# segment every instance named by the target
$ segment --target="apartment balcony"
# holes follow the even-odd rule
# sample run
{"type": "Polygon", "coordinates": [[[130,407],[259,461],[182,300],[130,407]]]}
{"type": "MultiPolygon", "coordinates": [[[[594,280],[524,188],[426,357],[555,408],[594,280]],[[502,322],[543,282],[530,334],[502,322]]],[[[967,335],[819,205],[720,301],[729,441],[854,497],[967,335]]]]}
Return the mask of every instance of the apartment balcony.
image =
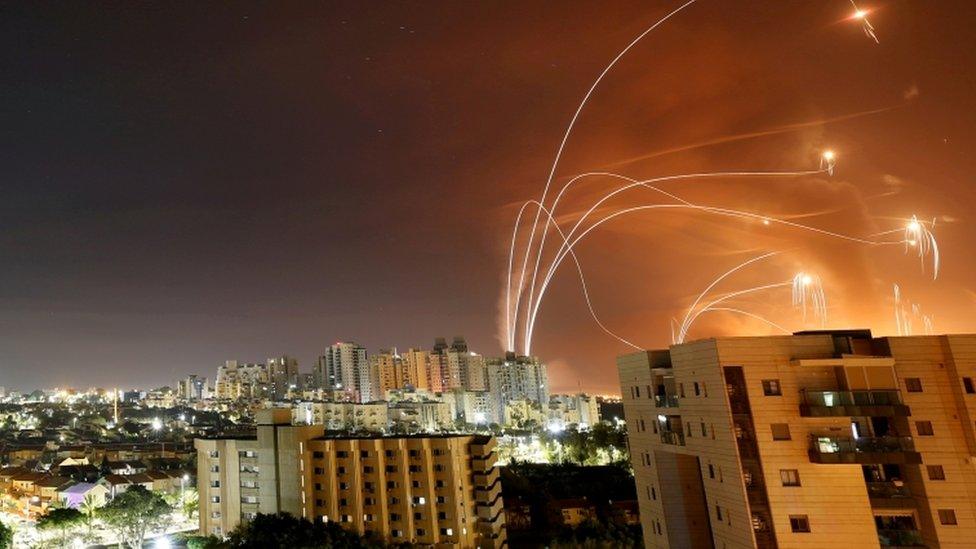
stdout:
{"type": "Polygon", "coordinates": [[[677,446],[685,446],[685,437],[683,431],[675,430],[676,431],[662,429],[660,432],[662,443],[677,446]]]}
{"type": "Polygon", "coordinates": [[[679,408],[679,401],[677,395],[655,395],[654,398],[655,406],[658,408],[679,408]]]}
{"type": "Polygon", "coordinates": [[[820,391],[809,391],[803,390],[801,394],[800,415],[806,417],[841,417],[864,416],[906,417],[911,415],[910,407],[902,403],[899,390],[820,391]]]}
{"type": "Polygon", "coordinates": [[[921,533],[917,530],[899,529],[891,529],[887,530],[879,529],[878,534],[879,542],[882,547],[890,548],[911,547],[924,547],[921,533]]]}
{"type": "Polygon", "coordinates": [[[921,455],[916,451],[911,437],[833,437],[812,435],[809,456],[812,463],[834,464],[922,464],[921,455]]]}

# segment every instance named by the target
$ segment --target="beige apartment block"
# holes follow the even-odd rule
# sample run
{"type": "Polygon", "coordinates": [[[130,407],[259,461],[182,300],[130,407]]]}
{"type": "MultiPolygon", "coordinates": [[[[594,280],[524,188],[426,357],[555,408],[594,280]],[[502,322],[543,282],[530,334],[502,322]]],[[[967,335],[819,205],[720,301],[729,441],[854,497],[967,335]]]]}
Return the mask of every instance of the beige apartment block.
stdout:
{"type": "Polygon", "coordinates": [[[197,439],[201,533],[224,535],[257,513],[285,512],[314,521],[335,521],[349,530],[387,540],[437,547],[486,548],[500,547],[506,543],[505,520],[493,438],[479,435],[442,435],[386,437],[325,437],[323,425],[292,425],[290,409],[275,409],[259,414],[256,438],[197,439]]]}
{"type": "Polygon", "coordinates": [[[955,335],[873,338],[868,330],[801,332],[791,336],[713,338],[675,345],[668,350],[639,352],[617,358],[646,547],[785,548],[860,547],[976,547],[976,335],[955,335]]]}

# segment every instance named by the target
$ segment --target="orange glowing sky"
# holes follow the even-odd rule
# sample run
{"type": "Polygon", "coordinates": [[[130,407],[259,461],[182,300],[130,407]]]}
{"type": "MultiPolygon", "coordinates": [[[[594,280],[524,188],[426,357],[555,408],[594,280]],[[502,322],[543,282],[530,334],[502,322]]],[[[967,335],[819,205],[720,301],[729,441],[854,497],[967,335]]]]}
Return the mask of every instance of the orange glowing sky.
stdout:
{"type": "MultiPolygon", "coordinates": [[[[620,49],[678,2],[497,3],[338,3],[316,6],[193,5],[177,7],[22,6],[8,11],[0,24],[6,71],[0,151],[7,172],[0,188],[0,384],[14,387],[168,383],[190,372],[211,375],[223,359],[256,360],[291,352],[307,371],[326,346],[338,339],[359,341],[369,348],[429,346],[435,336],[465,335],[473,349],[490,356],[501,351],[498,310],[512,222],[521,201],[539,197],[564,128],[591,81],[620,49]]],[[[881,44],[865,36],[845,0],[813,2],[699,2],[662,27],[624,57],[584,109],[557,174],[557,184],[582,171],[611,170],[640,178],[694,171],[809,169],[826,146],[838,153],[835,176],[772,181],[729,180],[673,184],[666,188],[696,203],[760,212],[861,236],[900,226],[911,215],[936,221],[944,265],[937,282],[898,247],[869,248],[742,220],[673,213],[637,214],[606,224],[577,248],[597,310],[612,329],[649,348],[669,343],[669,323],[711,279],[738,262],[772,249],[789,252],[729,282],[728,289],[789,279],[798,269],[819,274],[826,288],[831,327],[869,327],[882,336],[895,332],[891,284],[933,317],[937,332],[974,331],[973,184],[976,143],[974,4],[888,0],[864,3],[881,44]]],[[[600,332],[585,311],[575,276],[567,263],[558,273],[539,314],[534,351],[550,363],[553,389],[618,392],[614,356],[628,349],[600,332]]],[[[738,304],[793,329],[808,328],[791,308],[788,289],[738,304]]],[[[756,322],[718,313],[703,317],[690,336],[769,333],[756,322]]],[[[592,180],[571,193],[561,211],[567,220],[613,184],[592,180]]],[[[643,204],[653,197],[633,190],[607,206],[643,204]]]]}

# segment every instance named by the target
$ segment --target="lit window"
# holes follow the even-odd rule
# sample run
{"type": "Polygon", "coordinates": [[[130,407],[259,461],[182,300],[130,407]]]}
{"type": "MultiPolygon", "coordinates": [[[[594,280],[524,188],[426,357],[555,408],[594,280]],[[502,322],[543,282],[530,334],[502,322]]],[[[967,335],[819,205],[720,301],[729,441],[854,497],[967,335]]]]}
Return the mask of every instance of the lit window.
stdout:
{"type": "Polygon", "coordinates": [[[801,486],[799,477],[798,470],[794,469],[781,469],[780,474],[783,487],[797,487],[801,486]]]}
{"type": "Polygon", "coordinates": [[[778,379],[771,379],[762,381],[763,393],[766,396],[781,396],[781,390],[780,383],[778,379]]]}

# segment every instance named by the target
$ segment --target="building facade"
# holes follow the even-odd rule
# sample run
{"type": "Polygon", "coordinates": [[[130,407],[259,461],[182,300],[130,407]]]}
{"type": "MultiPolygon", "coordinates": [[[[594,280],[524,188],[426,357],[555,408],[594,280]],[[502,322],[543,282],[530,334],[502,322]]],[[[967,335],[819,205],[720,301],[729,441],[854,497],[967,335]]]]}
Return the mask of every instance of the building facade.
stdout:
{"type": "Polygon", "coordinates": [[[791,336],[716,338],[675,345],[668,350],[640,352],[617,358],[646,547],[826,547],[840,542],[853,547],[971,547],[976,534],[976,384],[976,335],[919,336],[875,338],[866,330],[803,332],[791,336]]]}
{"type": "Polygon", "coordinates": [[[510,352],[503,358],[495,358],[487,360],[487,373],[489,390],[493,398],[496,417],[492,420],[501,424],[505,421],[504,410],[511,402],[525,400],[544,406],[548,405],[549,395],[549,385],[546,365],[536,357],[516,356],[510,352]]]}
{"type": "Polygon", "coordinates": [[[275,409],[261,412],[257,417],[257,437],[197,439],[201,533],[223,536],[257,513],[285,512],[314,521],[335,521],[351,531],[388,540],[441,547],[490,548],[506,544],[505,522],[498,471],[494,466],[493,437],[469,435],[390,437],[325,437],[322,425],[291,425],[291,410],[275,409]]]}

